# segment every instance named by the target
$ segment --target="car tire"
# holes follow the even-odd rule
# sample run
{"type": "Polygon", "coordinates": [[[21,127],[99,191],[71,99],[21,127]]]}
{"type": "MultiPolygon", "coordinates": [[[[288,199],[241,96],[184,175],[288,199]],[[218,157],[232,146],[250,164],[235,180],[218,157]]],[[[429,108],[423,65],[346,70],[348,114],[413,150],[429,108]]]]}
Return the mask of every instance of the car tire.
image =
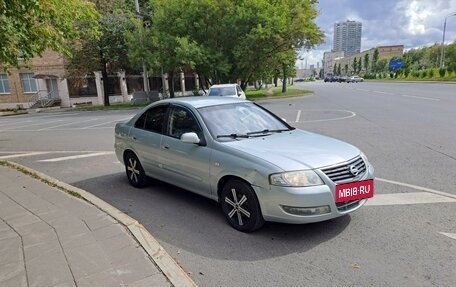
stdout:
{"type": "Polygon", "coordinates": [[[243,232],[252,232],[260,228],[264,225],[264,221],[256,194],[250,185],[240,180],[229,180],[224,186],[221,192],[221,198],[220,200],[223,213],[231,226],[236,229],[243,232]]]}
{"type": "Polygon", "coordinates": [[[148,179],[142,166],[139,160],[136,155],[132,152],[127,152],[124,158],[124,161],[126,172],[127,177],[131,185],[137,188],[141,188],[147,185],[147,183],[148,179]]]}

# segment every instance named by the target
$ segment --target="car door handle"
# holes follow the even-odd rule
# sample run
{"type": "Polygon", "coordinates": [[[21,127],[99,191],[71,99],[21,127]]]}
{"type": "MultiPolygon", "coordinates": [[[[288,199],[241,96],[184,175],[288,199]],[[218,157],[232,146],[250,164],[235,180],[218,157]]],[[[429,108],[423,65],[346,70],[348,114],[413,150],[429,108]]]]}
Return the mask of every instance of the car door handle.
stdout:
{"type": "Polygon", "coordinates": [[[161,147],[163,148],[161,149],[167,149],[168,151],[169,147],[170,146],[165,145],[161,147]]]}

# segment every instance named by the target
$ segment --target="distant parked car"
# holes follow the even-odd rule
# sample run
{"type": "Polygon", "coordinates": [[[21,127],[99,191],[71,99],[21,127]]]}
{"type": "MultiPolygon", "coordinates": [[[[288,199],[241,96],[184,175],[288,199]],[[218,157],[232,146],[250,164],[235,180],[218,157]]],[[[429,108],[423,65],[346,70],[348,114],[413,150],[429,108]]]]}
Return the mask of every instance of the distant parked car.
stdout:
{"type": "Polygon", "coordinates": [[[293,81],[296,82],[303,82],[306,80],[303,78],[297,78],[293,81]]]}
{"type": "Polygon", "coordinates": [[[338,81],[339,83],[344,82],[348,81],[347,80],[347,77],[343,76],[345,77],[339,77],[338,81]]]}
{"type": "Polygon", "coordinates": [[[329,78],[329,82],[338,82],[339,80],[339,76],[332,76],[329,78]]]}
{"type": "Polygon", "coordinates": [[[363,78],[355,75],[356,76],[352,76],[348,78],[347,78],[346,82],[348,83],[352,82],[351,83],[363,82],[364,80],[363,78]]]}
{"type": "Polygon", "coordinates": [[[245,93],[244,92],[238,84],[220,84],[216,85],[212,85],[209,89],[207,95],[210,96],[220,96],[237,98],[242,99],[246,99],[245,93]]]}

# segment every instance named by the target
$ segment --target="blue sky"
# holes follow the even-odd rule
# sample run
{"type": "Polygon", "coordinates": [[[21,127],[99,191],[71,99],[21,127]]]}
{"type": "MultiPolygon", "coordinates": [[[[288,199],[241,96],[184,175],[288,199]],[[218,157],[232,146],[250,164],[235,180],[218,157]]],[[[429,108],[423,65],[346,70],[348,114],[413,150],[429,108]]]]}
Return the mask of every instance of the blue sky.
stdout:
{"type": "MultiPolygon", "coordinates": [[[[427,46],[437,43],[441,43],[443,34],[443,25],[446,16],[451,13],[456,13],[456,0],[320,0],[316,7],[320,14],[315,21],[325,34],[325,43],[312,50],[301,54],[301,58],[307,58],[308,65],[315,64],[321,60],[324,51],[330,51],[332,47],[333,27],[334,23],[349,20],[354,20],[362,22],[362,31],[361,50],[366,50],[376,46],[385,45],[404,45],[406,49],[427,46]]],[[[456,16],[448,17],[444,43],[450,43],[456,41],[456,16]]],[[[305,59],[298,63],[299,68],[305,63],[305,59]]]]}

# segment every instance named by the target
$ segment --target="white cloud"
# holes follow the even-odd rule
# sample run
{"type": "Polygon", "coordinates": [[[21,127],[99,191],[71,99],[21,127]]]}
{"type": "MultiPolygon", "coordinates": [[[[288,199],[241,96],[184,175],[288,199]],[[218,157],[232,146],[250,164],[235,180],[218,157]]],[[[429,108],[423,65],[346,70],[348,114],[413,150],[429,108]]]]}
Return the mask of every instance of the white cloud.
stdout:
{"type": "MultiPolygon", "coordinates": [[[[361,49],[366,50],[379,45],[390,45],[403,44],[406,49],[431,45],[435,43],[441,43],[445,16],[452,12],[456,12],[456,0],[372,0],[368,1],[362,0],[320,0],[317,8],[321,14],[316,18],[317,23],[325,34],[325,43],[308,53],[307,58],[308,65],[321,61],[324,52],[332,49],[333,26],[335,22],[345,21],[349,19],[360,21],[363,25],[361,49]]],[[[447,43],[456,41],[456,16],[448,18],[445,38],[447,43]]]]}

